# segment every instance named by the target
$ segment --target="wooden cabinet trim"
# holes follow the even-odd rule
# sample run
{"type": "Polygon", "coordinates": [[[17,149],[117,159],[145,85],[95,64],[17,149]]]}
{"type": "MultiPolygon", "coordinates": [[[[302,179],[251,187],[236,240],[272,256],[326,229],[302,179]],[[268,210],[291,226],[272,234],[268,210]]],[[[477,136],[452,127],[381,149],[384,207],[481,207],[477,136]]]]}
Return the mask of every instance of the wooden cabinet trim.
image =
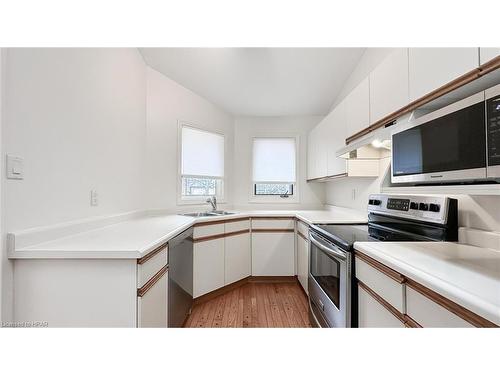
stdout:
{"type": "Polygon", "coordinates": [[[299,236],[305,240],[308,241],[310,240],[303,234],[299,231],[297,231],[298,236],[299,236]]]}
{"type": "Polygon", "coordinates": [[[250,229],[243,229],[245,230],[240,230],[227,233],[225,233],[225,237],[235,236],[238,235],[248,233],[250,233],[250,229]]]}
{"type": "MultiPolygon", "coordinates": [[[[432,101],[485,75],[500,68],[500,56],[497,57],[487,62],[442,86],[436,89],[381,119],[368,127],[350,136],[346,140],[346,145],[365,135],[394,121],[398,118],[432,101]]],[[[320,180],[318,179],[311,179],[309,181],[320,180]]]]}
{"type": "Polygon", "coordinates": [[[407,280],[404,276],[390,268],[378,261],[377,261],[363,253],[355,249],[355,256],[366,263],[390,278],[401,284],[402,284],[407,280]]]}
{"type": "Polygon", "coordinates": [[[142,297],[160,280],[165,274],[168,270],[168,265],[166,265],[160,269],[157,273],[140,288],[137,291],[137,295],[138,297],[142,297]]]}
{"type": "Polygon", "coordinates": [[[422,326],[418,323],[412,319],[412,318],[405,314],[404,316],[405,322],[405,327],[410,328],[422,328],[422,326]]]}
{"type": "Polygon", "coordinates": [[[391,305],[384,299],[371,289],[362,282],[358,280],[358,286],[368,293],[371,297],[372,297],[381,305],[405,325],[406,321],[404,315],[391,305]]]}
{"type": "Polygon", "coordinates": [[[197,227],[213,225],[222,224],[233,222],[246,221],[250,219],[249,215],[245,217],[235,218],[229,219],[225,219],[209,221],[196,223],[192,226],[194,227],[197,227]]]}
{"type": "Polygon", "coordinates": [[[193,239],[193,243],[197,243],[207,241],[214,240],[226,237],[226,234],[224,233],[219,233],[221,234],[212,235],[201,237],[195,238],[193,239]]]}
{"type": "Polygon", "coordinates": [[[290,232],[292,233],[296,231],[293,229],[252,229],[252,233],[286,233],[290,232]]]}
{"type": "Polygon", "coordinates": [[[407,279],[406,284],[415,291],[454,314],[476,327],[482,327],[487,328],[498,327],[497,325],[490,321],[465,308],[450,300],[436,292],[426,287],[411,279],[407,279]]]}
{"type": "Polygon", "coordinates": [[[250,233],[250,229],[242,229],[244,230],[240,230],[226,233],[222,233],[208,236],[200,237],[193,239],[194,244],[195,243],[213,240],[242,234],[246,233],[250,233]]]}
{"type": "Polygon", "coordinates": [[[138,259],[137,260],[137,264],[142,264],[146,262],[152,258],[167,247],[168,245],[165,243],[164,243],[153,250],[144,256],[138,259]]]}

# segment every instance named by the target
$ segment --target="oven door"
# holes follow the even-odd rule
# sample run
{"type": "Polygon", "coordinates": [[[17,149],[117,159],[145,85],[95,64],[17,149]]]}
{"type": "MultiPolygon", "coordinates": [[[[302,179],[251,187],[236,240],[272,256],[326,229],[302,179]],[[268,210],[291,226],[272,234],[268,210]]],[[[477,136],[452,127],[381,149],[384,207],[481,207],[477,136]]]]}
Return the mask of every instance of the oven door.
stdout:
{"type": "Polygon", "coordinates": [[[309,286],[309,298],[311,313],[313,318],[313,322],[322,327],[350,327],[350,311],[351,307],[350,292],[350,276],[351,254],[341,249],[337,246],[323,237],[312,231],[309,232],[310,253],[309,286]]]}

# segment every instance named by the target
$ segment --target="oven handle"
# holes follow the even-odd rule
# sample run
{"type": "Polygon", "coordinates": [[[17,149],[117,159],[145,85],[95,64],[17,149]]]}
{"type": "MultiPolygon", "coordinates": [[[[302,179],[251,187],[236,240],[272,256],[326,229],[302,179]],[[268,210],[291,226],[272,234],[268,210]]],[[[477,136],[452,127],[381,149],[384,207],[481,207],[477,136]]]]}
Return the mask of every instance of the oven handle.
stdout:
{"type": "Polygon", "coordinates": [[[326,253],[344,261],[346,261],[347,257],[346,256],[342,251],[334,249],[326,246],[317,240],[312,233],[309,233],[309,237],[311,242],[322,250],[326,253]]]}

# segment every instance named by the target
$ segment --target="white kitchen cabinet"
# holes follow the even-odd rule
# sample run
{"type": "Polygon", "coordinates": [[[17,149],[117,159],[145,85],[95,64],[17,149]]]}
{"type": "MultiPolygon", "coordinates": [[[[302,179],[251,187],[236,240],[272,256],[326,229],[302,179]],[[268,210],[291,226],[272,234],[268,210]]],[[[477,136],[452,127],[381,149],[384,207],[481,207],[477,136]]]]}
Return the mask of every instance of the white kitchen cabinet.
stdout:
{"type": "Polygon", "coordinates": [[[413,101],[423,96],[479,66],[479,53],[478,48],[409,48],[408,54],[409,82],[409,89],[410,101],[413,101]]]}
{"type": "Polygon", "coordinates": [[[137,308],[138,312],[138,328],[144,328],[148,327],[155,328],[166,328],[168,323],[168,269],[159,279],[155,280],[154,284],[146,291],[144,295],[138,297],[138,304],[137,308]]]}
{"type": "Polygon", "coordinates": [[[309,243],[307,239],[298,234],[297,235],[296,239],[297,243],[297,276],[300,283],[307,295],[308,293],[308,285],[309,263],[309,243]]]}
{"type": "Polygon", "coordinates": [[[408,49],[404,48],[398,48],[392,52],[371,72],[369,77],[370,107],[370,123],[372,124],[403,107],[409,103],[408,76],[408,49]]]}
{"type": "Polygon", "coordinates": [[[251,253],[250,234],[249,232],[241,234],[226,236],[224,240],[225,264],[225,285],[227,285],[242,279],[251,275],[251,253]]]}
{"type": "Polygon", "coordinates": [[[252,276],[291,276],[295,275],[295,241],[293,232],[280,232],[277,230],[273,232],[252,232],[252,276]]]}
{"type": "Polygon", "coordinates": [[[343,101],[339,104],[338,104],[326,118],[326,136],[325,138],[327,142],[327,175],[332,176],[341,175],[346,173],[346,160],[336,156],[337,151],[345,146],[345,140],[347,135],[346,130],[346,111],[345,102],[343,101]]]}
{"type": "Polygon", "coordinates": [[[195,242],[193,249],[193,293],[195,298],[224,286],[225,271],[224,273],[225,261],[224,248],[225,238],[219,238],[203,241],[195,242]]]}
{"type": "Polygon", "coordinates": [[[407,315],[423,327],[452,328],[470,328],[474,326],[431,300],[410,287],[406,287],[406,291],[407,315]]]}
{"type": "Polygon", "coordinates": [[[480,63],[481,65],[487,62],[500,55],[500,48],[480,48],[479,52],[480,56],[480,63]]]}
{"type": "Polygon", "coordinates": [[[366,291],[362,288],[358,286],[358,306],[359,310],[358,319],[359,319],[358,324],[360,328],[404,328],[405,326],[403,322],[394,315],[366,291]]]}
{"type": "Polygon", "coordinates": [[[345,111],[346,125],[347,129],[345,138],[349,137],[370,126],[370,94],[369,77],[366,77],[359,85],[350,92],[345,99],[345,111]]]}
{"type": "Polygon", "coordinates": [[[310,179],[325,177],[327,173],[327,140],[326,142],[327,127],[324,120],[311,130],[308,136],[307,166],[307,178],[310,179]]]}

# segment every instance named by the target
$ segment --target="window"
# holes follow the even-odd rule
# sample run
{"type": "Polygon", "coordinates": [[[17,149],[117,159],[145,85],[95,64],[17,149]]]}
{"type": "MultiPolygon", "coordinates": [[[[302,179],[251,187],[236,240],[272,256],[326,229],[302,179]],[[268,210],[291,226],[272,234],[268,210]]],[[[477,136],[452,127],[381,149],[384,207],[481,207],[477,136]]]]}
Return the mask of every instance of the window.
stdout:
{"type": "Polygon", "coordinates": [[[291,137],[281,138],[253,138],[253,197],[263,196],[286,198],[296,195],[295,189],[296,179],[296,138],[291,137]]]}
{"type": "Polygon", "coordinates": [[[220,199],[223,198],[224,172],[224,136],[220,134],[210,132],[194,128],[186,125],[181,125],[181,160],[180,164],[181,192],[181,200],[186,201],[194,201],[198,202],[205,199],[210,196],[216,196],[220,199]]]}

